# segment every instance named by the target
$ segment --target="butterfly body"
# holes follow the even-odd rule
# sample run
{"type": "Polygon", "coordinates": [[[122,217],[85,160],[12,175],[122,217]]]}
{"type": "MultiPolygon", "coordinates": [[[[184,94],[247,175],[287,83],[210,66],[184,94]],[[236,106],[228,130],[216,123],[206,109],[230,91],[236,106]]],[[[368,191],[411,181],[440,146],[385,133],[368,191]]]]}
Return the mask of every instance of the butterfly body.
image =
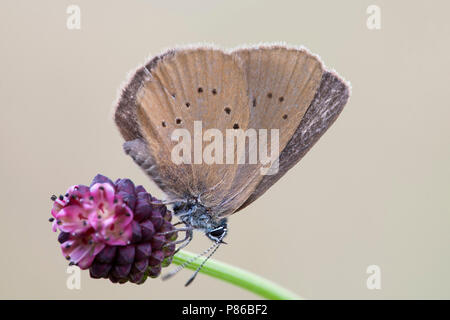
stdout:
{"type": "Polygon", "coordinates": [[[222,241],[227,232],[227,218],[220,218],[199,202],[197,197],[186,201],[174,203],[173,210],[174,214],[186,225],[191,227],[195,230],[203,231],[207,237],[214,242],[222,241]]]}

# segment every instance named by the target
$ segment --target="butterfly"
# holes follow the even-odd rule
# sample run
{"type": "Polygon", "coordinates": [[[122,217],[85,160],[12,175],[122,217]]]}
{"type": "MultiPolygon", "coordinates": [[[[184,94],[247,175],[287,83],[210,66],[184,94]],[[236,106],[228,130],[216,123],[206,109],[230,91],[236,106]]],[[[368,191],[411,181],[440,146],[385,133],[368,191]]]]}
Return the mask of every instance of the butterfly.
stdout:
{"type": "MultiPolygon", "coordinates": [[[[303,157],[337,118],[349,98],[350,91],[348,83],[332,71],[326,69],[319,57],[302,48],[267,44],[226,51],[210,46],[189,47],[169,50],[155,57],[135,71],[122,90],[115,109],[114,120],[124,140],[123,149],[165,193],[173,207],[173,212],[185,226],[186,237],[177,241],[180,250],[192,240],[194,230],[203,231],[214,244],[199,256],[209,253],[204,262],[215,252],[227,234],[228,229],[227,218],[248,206],[263,194],[303,157]],[[213,129],[224,134],[230,130],[277,130],[278,138],[277,160],[268,166],[277,166],[274,174],[261,174],[261,170],[268,163],[237,161],[230,163],[217,162],[209,163],[197,161],[174,163],[172,151],[177,142],[173,138],[173,134],[178,128],[193,134],[199,120],[203,130],[213,129]]],[[[247,139],[249,145],[241,159],[247,159],[260,149],[260,145],[247,139]]],[[[200,142],[200,149],[208,147],[208,138],[200,142]]],[[[188,154],[197,152],[194,147],[188,154]]],[[[202,264],[188,283],[192,281],[202,264]]],[[[192,160],[191,154],[186,157],[192,160]]]]}

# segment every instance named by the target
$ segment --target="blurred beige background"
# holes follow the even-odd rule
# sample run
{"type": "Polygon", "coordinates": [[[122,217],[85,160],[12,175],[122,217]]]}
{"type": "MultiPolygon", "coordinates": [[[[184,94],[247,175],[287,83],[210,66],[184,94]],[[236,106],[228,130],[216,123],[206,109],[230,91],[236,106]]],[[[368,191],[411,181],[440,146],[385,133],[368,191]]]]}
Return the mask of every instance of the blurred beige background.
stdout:
{"type": "MultiPolygon", "coordinates": [[[[171,281],[151,280],[142,285],[115,285],[105,280],[93,280],[83,271],[81,290],[67,290],[66,264],[47,219],[50,215],[50,194],[64,192],[69,185],[88,183],[98,171],[113,178],[128,177],[163,196],[133,162],[122,151],[121,140],[109,114],[118,88],[130,70],[167,47],[205,41],[228,47],[263,41],[282,41],[307,47],[353,84],[353,94],[341,117],[304,159],[257,202],[230,219],[229,245],[221,247],[215,258],[258,273],[310,299],[450,298],[450,165],[449,40],[450,36],[449,1],[242,1],[159,1],[143,0],[121,1],[31,1],[3,0],[0,5],[0,133],[1,162],[0,171],[1,226],[0,239],[0,298],[125,299],[178,299],[185,298],[236,299],[257,297],[240,289],[202,275],[188,289],[183,286],[192,271],[183,271],[171,281]],[[66,27],[66,7],[75,3],[81,7],[81,30],[70,31],[66,27]],[[374,264],[380,266],[382,274],[382,290],[368,290],[366,268],[374,264]],[[372,4],[381,7],[381,30],[368,30],[366,8],[372,4]]],[[[209,241],[199,233],[188,250],[198,252],[209,246],[209,241]]]]}

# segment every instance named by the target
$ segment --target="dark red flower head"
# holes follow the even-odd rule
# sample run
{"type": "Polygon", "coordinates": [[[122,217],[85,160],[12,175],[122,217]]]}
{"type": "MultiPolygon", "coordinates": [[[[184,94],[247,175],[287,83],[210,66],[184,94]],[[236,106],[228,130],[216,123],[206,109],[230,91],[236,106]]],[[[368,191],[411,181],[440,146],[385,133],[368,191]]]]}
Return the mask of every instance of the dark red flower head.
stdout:
{"type": "Polygon", "coordinates": [[[171,223],[172,214],[161,201],[153,197],[141,186],[136,187],[130,179],[119,179],[114,183],[106,177],[99,174],[93,180],[90,187],[83,185],[76,185],[69,188],[65,196],[53,197],[54,203],[51,213],[53,217],[53,231],[60,230],[58,240],[61,244],[62,251],[67,260],[83,269],[89,269],[92,278],[108,278],[113,282],[123,283],[129,281],[136,283],[143,283],[148,276],[156,277],[161,273],[161,268],[170,264],[175,250],[175,245],[171,244],[177,237],[176,232],[169,233],[175,229],[171,223]]]}

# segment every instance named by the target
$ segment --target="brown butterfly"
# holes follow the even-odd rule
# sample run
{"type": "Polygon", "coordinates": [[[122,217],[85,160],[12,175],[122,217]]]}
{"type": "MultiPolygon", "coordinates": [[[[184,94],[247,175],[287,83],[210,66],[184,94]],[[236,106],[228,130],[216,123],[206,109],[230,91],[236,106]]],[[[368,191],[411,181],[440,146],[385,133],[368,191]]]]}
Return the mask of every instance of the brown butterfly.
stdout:
{"type": "MultiPolygon", "coordinates": [[[[227,233],[227,217],[241,210],[257,199],[299,161],[336,119],[349,98],[349,85],[335,73],[326,69],[318,57],[301,48],[278,45],[262,45],[225,51],[212,47],[196,47],[170,50],[154,58],[135,72],[122,91],[115,112],[115,121],[125,141],[124,149],[134,160],[167,195],[173,206],[173,213],[185,224],[186,238],[177,242],[182,244],[179,249],[187,245],[192,238],[194,229],[202,231],[215,243],[201,255],[211,252],[205,261],[216,251],[227,233]],[[241,162],[229,163],[218,162],[208,164],[204,162],[176,163],[172,160],[172,151],[177,142],[173,138],[173,132],[177,129],[184,129],[193,134],[195,130],[195,124],[201,120],[202,130],[215,129],[225,134],[229,130],[268,130],[277,129],[279,154],[276,160],[277,170],[275,174],[263,175],[260,170],[266,164],[241,162]]],[[[249,145],[244,154],[246,160],[261,147],[247,139],[249,145]]],[[[204,139],[200,144],[200,148],[206,148],[210,141],[204,139]]],[[[196,150],[191,150],[187,158],[192,159],[196,150]]],[[[196,276],[196,272],[188,283],[196,276]]]]}

